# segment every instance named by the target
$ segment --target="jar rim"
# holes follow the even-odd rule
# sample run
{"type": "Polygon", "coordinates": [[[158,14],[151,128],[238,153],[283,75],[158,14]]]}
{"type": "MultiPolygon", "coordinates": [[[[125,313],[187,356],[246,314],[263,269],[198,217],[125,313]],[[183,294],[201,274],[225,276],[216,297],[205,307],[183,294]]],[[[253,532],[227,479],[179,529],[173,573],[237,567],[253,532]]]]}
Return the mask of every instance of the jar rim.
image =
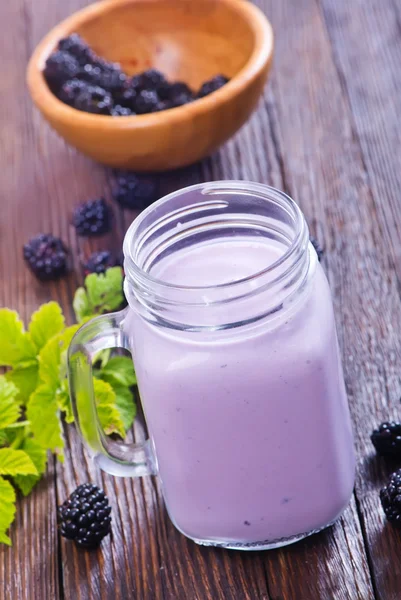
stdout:
{"type": "Polygon", "coordinates": [[[298,252],[301,245],[307,246],[310,237],[305,219],[301,210],[294,200],[287,194],[271,186],[259,183],[239,180],[221,180],[212,182],[204,182],[181,188],[162,197],[139,214],[130,225],[125,235],[123,245],[125,275],[128,280],[138,280],[150,287],[156,286],[159,290],[200,292],[212,289],[221,290],[232,288],[250,281],[261,279],[269,273],[274,271],[298,252]],[[294,219],[294,226],[296,233],[283,254],[277,259],[262,270],[232,281],[213,285],[193,286],[171,283],[155,277],[138,265],[133,255],[134,238],[143,222],[152,215],[155,211],[175,198],[192,191],[201,190],[206,197],[214,194],[231,194],[239,192],[258,196],[268,201],[276,199],[281,200],[291,212],[294,219]]]}

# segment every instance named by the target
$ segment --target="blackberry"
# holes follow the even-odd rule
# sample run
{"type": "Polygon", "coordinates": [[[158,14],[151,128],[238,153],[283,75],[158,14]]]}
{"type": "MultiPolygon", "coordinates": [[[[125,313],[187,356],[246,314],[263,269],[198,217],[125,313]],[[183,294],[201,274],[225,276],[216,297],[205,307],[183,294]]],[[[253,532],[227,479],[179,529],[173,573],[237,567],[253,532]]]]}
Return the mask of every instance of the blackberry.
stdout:
{"type": "Polygon", "coordinates": [[[314,237],[310,237],[310,241],[314,248],[317,254],[318,260],[320,262],[324,255],[324,251],[322,247],[321,247],[319,243],[314,237]]]}
{"type": "Polygon", "coordinates": [[[385,456],[395,456],[401,457],[401,424],[396,422],[384,422],[376,429],[371,433],[371,440],[378,454],[385,456]]]}
{"type": "Polygon", "coordinates": [[[131,116],[136,114],[130,109],[130,108],[119,105],[115,105],[111,110],[111,115],[114,116],[131,116]]]}
{"type": "Polygon", "coordinates": [[[133,112],[135,112],[135,104],[138,92],[133,88],[130,88],[123,90],[121,95],[118,94],[114,96],[115,98],[116,104],[121,105],[122,107],[129,108],[133,112]]]}
{"type": "Polygon", "coordinates": [[[39,280],[46,281],[58,279],[67,272],[68,262],[68,252],[62,240],[50,234],[41,234],[31,239],[25,246],[24,244],[23,252],[24,258],[29,267],[39,280]]]}
{"type": "Polygon", "coordinates": [[[91,64],[98,67],[104,72],[122,72],[120,64],[115,62],[110,62],[103,58],[95,54],[91,64]]]}
{"type": "Polygon", "coordinates": [[[135,101],[135,111],[139,114],[151,113],[151,112],[155,111],[159,102],[159,98],[156,92],[152,90],[141,90],[137,95],[135,101]]]}
{"type": "Polygon", "coordinates": [[[114,258],[111,252],[107,251],[100,251],[92,253],[87,261],[83,264],[83,268],[85,276],[91,273],[95,273],[98,274],[103,273],[109,268],[117,265],[118,261],[114,258]]]}
{"type": "Polygon", "coordinates": [[[216,91],[222,87],[227,83],[228,83],[229,79],[223,75],[217,75],[209,80],[203,83],[197,95],[198,98],[202,98],[216,91]]]}
{"type": "Polygon", "coordinates": [[[158,198],[158,187],[154,180],[144,176],[138,176],[129,172],[121,172],[116,179],[116,187],[114,193],[114,199],[124,208],[141,210],[153,202],[158,198]]]}
{"type": "Polygon", "coordinates": [[[401,525],[401,468],[392,474],[388,483],[380,492],[380,498],[383,509],[388,520],[399,526],[401,525]]]}
{"type": "Polygon", "coordinates": [[[111,532],[111,509],[107,497],[102,490],[93,484],[85,483],[87,484],[80,485],[58,509],[58,518],[61,535],[67,539],[72,540],[79,546],[87,549],[96,548],[101,543],[102,539],[111,532]]]}
{"type": "Polygon", "coordinates": [[[76,59],[71,55],[66,52],[61,51],[57,51],[50,55],[46,62],[43,73],[46,80],[50,88],[54,91],[59,89],[67,80],[74,79],[77,75],[79,73],[80,67],[76,59]]]}
{"type": "Polygon", "coordinates": [[[127,78],[125,74],[119,69],[113,69],[105,70],[98,66],[91,64],[86,64],[80,72],[80,78],[95,86],[99,86],[111,94],[116,93],[122,93],[126,84],[127,78]]]}
{"type": "Polygon", "coordinates": [[[111,94],[99,86],[93,86],[89,85],[78,94],[75,100],[74,107],[82,111],[95,114],[110,115],[113,104],[113,102],[111,94]]]}
{"type": "Polygon", "coordinates": [[[172,107],[176,107],[184,105],[194,100],[194,95],[192,91],[186,83],[182,82],[174,82],[170,87],[168,99],[172,107]]]}
{"type": "Polygon", "coordinates": [[[58,45],[59,50],[66,52],[74,57],[78,62],[82,66],[92,62],[94,60],[95,56],[89,46],[78,34],[74,33],[69,36],[61,40],[58,45]]]}
{"type": "Polygon", "coordinates": [[[174,107],[182,106],[189,103],[193,101],[193,97],[186,94],[181,94],[173,97],[170,102],[171,102],[171,106],[174,107]]]}
{"type": "Polygon", "coordinates": [[[65,82],[62,86],[60,90],[58,95],[59,99],[70,106],[74,106],[77,98],[80,93],[87,87],[87,83],[78,79],[73,79],[65,82]]]}
{"type": "Polygon", "coordinates": [[[172,108],[173,106],[171,102],[167,100],[163,100],[159,102],[158,103],[155,109],[155,112],[158,112],[172,108]]]}
{"type": "Polygon", "coordinates": [[[164,75],[159,71],[155,69],[150,69],[134,76],[131,81],[131,85],[135,88],[139,90],[152,90],[158,93],[161,97],[166,98],[169,91],[170,85],[164,75]]]}
{"type": "Polygon", "coordinates": [[[169,92],[169,98],[172,99],[177,96],[180,96],[185,95],[191,98],[192,99],[194,98],[194,94],[190,88],[186,83],[182,82],[176,82],[171,84],[169,92]]]}
{"type": "Polygon", "coordinates": [[[104,198],[100,198],[82,204],[75,209],[73,217],[73,223],[78,234],[92,236],[100,235],[110,231],[112,214],[110,208],[106,203],[104,198]]]}

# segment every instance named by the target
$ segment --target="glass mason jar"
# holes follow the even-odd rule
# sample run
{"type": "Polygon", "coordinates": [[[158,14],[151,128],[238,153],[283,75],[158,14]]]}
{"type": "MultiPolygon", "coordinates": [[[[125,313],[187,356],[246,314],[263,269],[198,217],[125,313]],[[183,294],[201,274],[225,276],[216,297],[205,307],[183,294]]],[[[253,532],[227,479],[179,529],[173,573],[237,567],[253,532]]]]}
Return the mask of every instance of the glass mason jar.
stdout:
{"type": "Polygon", "coordinates": [[[100,467],[112,474],[126,476],[157,474],[160,478],[170,519],[183,534],[200,544],[242,549],[268,549],[294,542],[335,522],[347,505],[353,490],[355,463],[352,433],[328,283],[309,239],[307,224],[298,206],[286,194],[257,183],[223,181],[196,185],[168,195],[142,212],[129,229],[124,240],[125,291],[129,307],[116,314],[101,316],[80,328],[69,349],[70,391],[81,434],[100,467]],[[118,346],[131,350],[150,439],[142,445],[117,444],[106,438],[97,418],[91,375],[91,359],[101,349],[118,346]]]}

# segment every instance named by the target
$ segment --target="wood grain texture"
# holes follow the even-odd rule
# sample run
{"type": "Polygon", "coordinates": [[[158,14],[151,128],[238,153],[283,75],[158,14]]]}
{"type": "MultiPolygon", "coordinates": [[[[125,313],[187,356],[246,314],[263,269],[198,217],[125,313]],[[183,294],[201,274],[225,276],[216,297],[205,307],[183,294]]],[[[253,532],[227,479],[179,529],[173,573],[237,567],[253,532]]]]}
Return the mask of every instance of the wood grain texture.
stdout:
{"type": "MultiPolygon", "coordinates": [[[[0,548],[0,600],[89,600],[220,600],[399,600],[401,587],[401,535],[384,523],[377,492],[395,466],[374,457],[368,435],[374,425],[386,418],[399,416],[400,377],[401,307],[400,144],[401,10],[395,0],[347,2],[343,0],[257,0],[276,31],[276,54],[272,78],[258,111],[244,128],[218,154],[198,165],[159,176],[162,194],[202,180],[247,179],[268,183],[284,189],[300,203],[312,230],[327,248],[324,263],[333,293],[358,453],[358,470],[355,496],[341,520],[332,528],[294,546],[263,553],[242,553],[197,547],[175,531],[166,514],[158,482],[154,478],[118,479],[100,473],[86,455],[72,426],[65,429],[67,453],[65,465],[51,463],[46,477],[30,497],[19,501],[17,520],[12,530],[13,549],[0,548]],[[86,554],[56,535],[56,506],[80,483],[90,480],[103,485],[113,506],[113,532],[98,551],[86,554]]],[[[42,36],[61,19],[86,4],[85,0],[16,0],[12,3],[0,2],[0,18],[10,32],[0,40],[0,55],[7,71],[0,81],[0,155],[2,159],[0,231],[0,306],[12,306],[27,318],[38,304],[51,298],[60,301],[72,321],[71,298],[81,277],[79,258],[98,248],[120,248],[123,234],[135,214],[115,208],[114,234],[92,242],[78,240],[70,223],[71,211],[78,202],[104,193],[111,202],[111,173],[75,152],[52,132],[31,105],[24,84],[24,70],[31,51],[42,36]],[[74,271],[59,284],[39,285],[25,268],[20,247],[31,235],[48,230],[62,237],[73,250],[74,271]]],[[[135,439],[142,439],[143,429],[139,421],[135,425],[135,439]]]]}
{"type": "MultiPolygon", "coordinates": [[[[370,206],[370,248],[365,260],[369,273],[370,288],[364,302],[367,320],[370,316],[370,327],[366,330],[365,353],[372,357],[358,377],[361,387],[356,393],[361,397],[369,394],[372,417],[370,421],[366,418],[361,433],[365,433],[376,414],[378,422],[389,416],[400,419],[400,353],[401,211],[400,197],[401,181],[401,127],[399,119],[401,101],[399,84],[401,51],[400,26],[400,6],[396,3],[355,2],[351,11],[345,3],[340,6],[329,0],[322,0],[322,10],[333,47],[333,55],[352,116],[352,128],[357,139],[366,184],[369,188],[367,199],[370,206]],[[363,35],[363,51],[349,42],[363,35]]],[[[387,464],[368,455],[370,448],[364,448],[366,459],[361,465],[358,481],[358,497],[363,526],[365,530],[378,598],[395,600],[400,597],[401,568],[397,561],[389,561],[388,556],[398,556],[401,551],[401,536],[384,522],[382,514],[377,509],[377,490],[399,464],[387,464]]]]}

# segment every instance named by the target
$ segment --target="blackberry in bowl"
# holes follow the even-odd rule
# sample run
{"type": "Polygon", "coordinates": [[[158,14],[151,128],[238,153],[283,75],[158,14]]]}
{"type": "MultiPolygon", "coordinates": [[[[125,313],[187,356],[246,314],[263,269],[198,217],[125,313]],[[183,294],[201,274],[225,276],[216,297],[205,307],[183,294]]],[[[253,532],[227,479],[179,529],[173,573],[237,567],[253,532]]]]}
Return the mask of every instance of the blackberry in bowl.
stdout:
{"type": "Polygon", "coordinates": [[[32,98],[43,115],[65,140],[92,158],[109,166],[140,171],[157,171],[181,167],[197,161],[211,153],[232,136],[246,121],[256,107],[269,73],[273,49],[273,37],[270,24],[262,12],[251,3],[240,0],[199,0],[191,3],[191,11],[187,11],[187,3],[174,0],[104,0],[77,12],[54,28],[37,47],[28,65],[27,79],[32,98]],[[72,86],[71,81],[83,81],[96,89],[96,93],[76,83],[72,86]],[[59,64],[68,64],[68,72],[60,74],[59,64]],[[64,53],[62,58],[49,58],[58,53],[64,53]],[[178,35],[181,30],[187,31],[185,36],[178,35]],[[99,89],[104,90],[102,99],[99,89]]]}

